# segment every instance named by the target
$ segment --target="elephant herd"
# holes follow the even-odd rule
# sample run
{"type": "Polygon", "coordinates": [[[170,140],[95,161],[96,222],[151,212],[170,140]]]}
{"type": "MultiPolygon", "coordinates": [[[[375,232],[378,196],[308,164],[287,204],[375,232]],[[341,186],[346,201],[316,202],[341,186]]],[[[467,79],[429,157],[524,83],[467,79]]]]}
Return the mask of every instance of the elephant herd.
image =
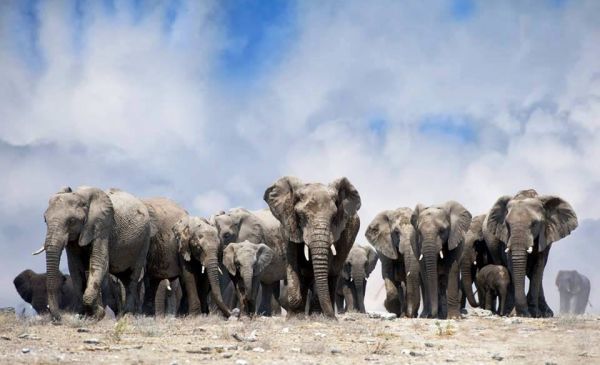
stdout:
{"type": "MultiPolygon", "coordinates": [[[[459,202],[451,201],[436,205],[386,210],[378,213],[366,229],[365,236],[369,244],[355,244],[360,225],[361,197],[348,178],[340,178],[328,184],[306,183],[294,177],[282,177],[266,189],[263,198],[269,207],[255,212],[238,207],[206,217],[193,216],[175,202],[165,198],[141,199],[118,189],[103,190],[91,187],[63,188],[51,197],[44,217],[47,228],[44,246],[34,254],[46,253],[46,274],[38,274],[26,269],[13,281],[19,294],[39,312],[49,312],[54,320],[59,321],[64,310],[102,319],[107,305],[115,314],[140,313],[150,315],[219,313],[226,318],[232,315],[271,315],[285,309],[289,317],[318,313],[330,317],[347,310],[365,312],[366,281],[380,260],[386,295],[384,308],[398,316],[436,318],[457,318],[467,302],[507,316],[513,309],[518,316],[546,317],[554,315],[545,300],[542,278],[552,243],[566,236],[577,227],[577,218],[571,206],[559,197],[538,195],[534,190],[521,191],[514,196],[501,196],[487,214],[474,217],[459,202]],[[67,256],[69,275],[61,274],[59,267],[63,249],[67,256]],[[529,278],[529,291],[525,294],[525,275],[529,278]],[[479,294],[476,300],[473,285],[479,294]]],[[[575,291],[574,280],[565,273],[561,291],[561,311],[563,306],[562,292],[575,291]]]]}

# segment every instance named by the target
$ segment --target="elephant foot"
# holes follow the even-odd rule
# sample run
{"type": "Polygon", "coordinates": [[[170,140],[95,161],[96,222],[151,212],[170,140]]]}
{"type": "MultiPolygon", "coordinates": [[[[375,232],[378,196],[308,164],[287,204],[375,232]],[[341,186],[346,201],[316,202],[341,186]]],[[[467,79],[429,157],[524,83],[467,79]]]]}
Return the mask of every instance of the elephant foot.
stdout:
{"type": "Polygon", "coordinates": [[[528,309],[522,310],[517,309],[516,311],[516,315],[519,317],[532,317],[532,316],[528,309]]]}
{"type": "Polygon", "coordinates": [[[100,306],[98,306],[93,316],[93,318],[97,321],[98,321],[102,320],[105,316],[106,313],[104,308],[100,306]]]}

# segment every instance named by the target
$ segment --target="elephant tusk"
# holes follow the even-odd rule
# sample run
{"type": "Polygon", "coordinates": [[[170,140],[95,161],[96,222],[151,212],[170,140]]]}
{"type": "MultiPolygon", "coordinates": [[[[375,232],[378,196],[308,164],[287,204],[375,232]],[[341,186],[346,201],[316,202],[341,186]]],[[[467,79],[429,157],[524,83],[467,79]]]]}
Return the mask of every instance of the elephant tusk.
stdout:
{"type": "Polygon", "coordinates": [[[205,272],[205,268],[202,264],[201,266],[201,273],[204,274],[205,272]]]}
{"type": "Polygon", "coordinates": [[[40,254],[45,251],[45,246],[42,246],[41,248],[36,251],[32,253],[32,255],[36,255],[40,254]]]}
{"type": "Polygon", "coordinates": [[[220,267],[217,267],[220,274],[223,275],[223,273],[220,267]]]}
{"type": "Polygon", "coordinates": [[[355,280],[352,278],[350,278],[350,282],[353,282],[355,280]]]}
{"type": "Polygon", "coordinates": [[[507,247],[504,252],[507,253],[511,250],[509,249],[511,248],[507,247]]]}
{"type": "Polygon", "coordinates": [[[309,248],[305,243],[304,248],[304,255],[307,261],[309,261],[309,248]]]}
{"type": "Polygon", "coordinates": [[[444,257],[443,253],[441,250],[439,253],[440,258],[443,259],[444,257]]]}
{"type": "Polygon", "coordinates": [[[477,261],[473,261],[473,265],[477,265],[477,261]]]}
{"type": "Polygon", "coordinates": [[[139,284],[143,279],[145,274],[145,270],[143,266],[140,272],[140,275],[137,281],[139,284]]]}
{"type": "Polygon", "coordinates": [[[419,260],[420,262],[423,258],[423,254],[421,254],[419,258],[419,260]]]}
{"type": "Polygon", "coordinates": [[[533,247],[530,247],[527,249],[527,253],[530,254],[533,252],[533,247]]]}
{"type": "Polygon", "coordinates": [[[171,283],[167,284],[167,289],[168,291],[172,291],[172,289],[170,284],[171,283]]]}
{"type": "Polygon", "coordinates": [[[410,271],[409,271],[406,276],[409,277],[411,273],[410,271]]]}
{"type": "Polygon", "coordinates": [[[333,256],[336,256],[337,254],[334,244],[332,244],[331,247],[330,246],[333,256]]]}

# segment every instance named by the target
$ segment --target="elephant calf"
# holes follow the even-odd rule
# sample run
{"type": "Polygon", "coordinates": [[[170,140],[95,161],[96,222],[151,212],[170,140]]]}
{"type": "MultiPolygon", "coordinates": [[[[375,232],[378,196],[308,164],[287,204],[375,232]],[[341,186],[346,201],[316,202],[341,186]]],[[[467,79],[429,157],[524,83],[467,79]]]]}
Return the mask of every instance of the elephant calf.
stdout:
{"type": "Polygon", "coordinates": [[[510,275],[506,267],[499,265],[487,265],[478,272],[476,276],[476,285],[478,289],[479,300],[481,307],[500,315],[505,315],[506,307],[506,300],[508,292],[508,288],[510,283],[510,275]],[[498,309],[495,308],[496,297],[500,299],[500,303],[498,309]]]}
{"type": "Polygon", "coordinates": [[[574,270],[570,271],[566,271],[560,270],[556,278],[556,284],[560,293],[560,314],[584,314],[587,305],[589,300],[590,288],[590,282],[588,278],[574,270]]]}
{"type": "Polygon", "coordinates": [[[364,299],[365,295],[367,279],[375,267],[378,259],[377,251],[369,245],[355,245],[350,251],[345,263],[338,281],[336,293],[336,305],[339,314],[345,311],[357,311],[365,314],[364,299]]]}
{"type": "Polygon", "coordinates": [[[262,278],[266,277],[272,263],[274,254],[272,249],[263,243],[257,244],[247,241],[236,243],[231,243],[225,249],[223,255],[223,263],[229,273],[235,289],[241,308],[242,313],[252,316],[256,310],[256,299],[258,292],[259,285],[261,285],[263,302],[270,302],[272,294],[273,284],[279,285],[279,281],[274,283],[268,282],[263,282],[262,278]]]}
{"type": "Polygon", "coordinates": [[[176,278],[171,280],[166,279],[161,280],[156,291],[155,302],[155,316],[174,315],[178,313],[183,295],[183,291],[181,287],[179,279],[176,278]]]}

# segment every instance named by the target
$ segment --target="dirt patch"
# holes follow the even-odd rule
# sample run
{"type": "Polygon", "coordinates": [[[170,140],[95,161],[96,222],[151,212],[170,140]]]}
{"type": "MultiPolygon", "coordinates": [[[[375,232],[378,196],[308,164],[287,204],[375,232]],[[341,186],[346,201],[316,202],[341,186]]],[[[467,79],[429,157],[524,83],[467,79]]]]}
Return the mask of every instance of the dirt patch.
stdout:
{"type": "Polygon", "coordinates": [[[484,311],[474,311],[462,320],[443,320],[370,318],[365,315],[351,314],[339,316],[338,322],[316,317],[303,320],[287,320],[283,318],[261,318],[224,321],[217,316],[161,319],[127,316],[116,321],[108,319],[96,323],[65,315],[62,325],[54,325],[45,317],[17,318],[13,315],[0,314],[0,363],[71,363],[184,364],[199,363],[224,364],[340,364],[361,363],[384,364],[392,363],[429,364],[465,363],[492,364],[504,363],[545,364],[600,363],[600,316],[564,317],[545,319],[503,318],[486,315],[484,311]]]}

